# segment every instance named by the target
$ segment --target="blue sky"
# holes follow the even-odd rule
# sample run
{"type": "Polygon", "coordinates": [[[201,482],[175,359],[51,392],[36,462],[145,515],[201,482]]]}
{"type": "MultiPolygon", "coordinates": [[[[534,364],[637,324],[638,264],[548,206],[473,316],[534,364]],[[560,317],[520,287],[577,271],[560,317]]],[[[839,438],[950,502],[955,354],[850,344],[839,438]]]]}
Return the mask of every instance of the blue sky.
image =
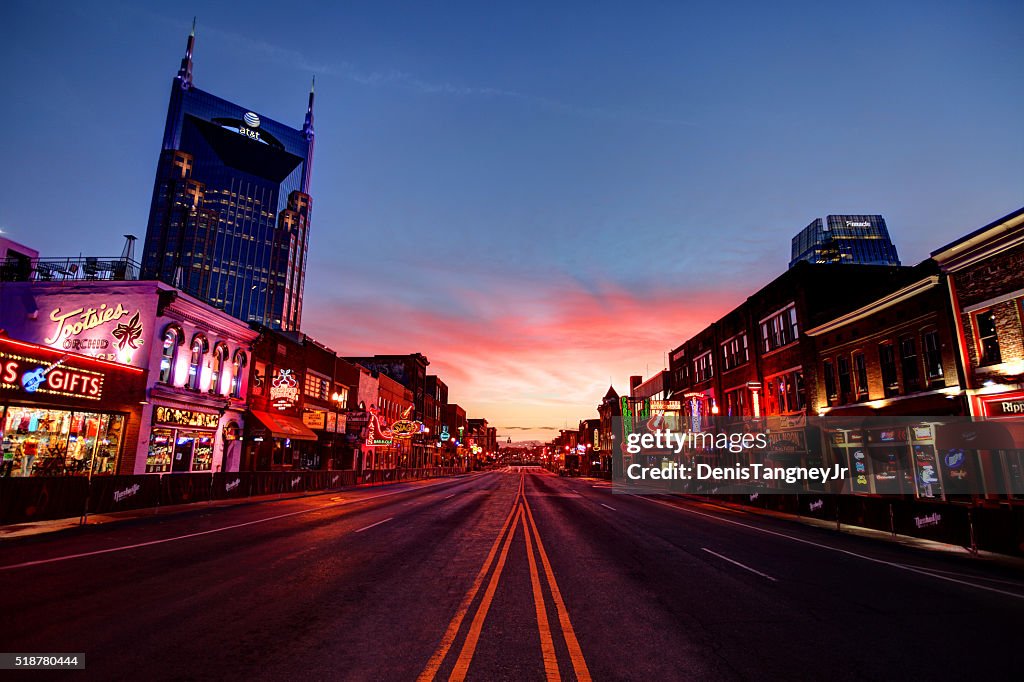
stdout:
{"type": "Polygon", "coordinates": [[[1019,2],[749,3],[261,3],[3,3],[5,96],[0,116],[0,228],[49,255],[119,252],[126,231],[143,237],[167,99],[193,15],[199,15],[194,75],[197,86],[299,127],[311,76],[317,74],[314,216],[305,319],[306,330],[342,352],[424,352],[470,412],[536,436],[591,415],[609,382],[661,368],[663,354],[787,266],[790,237],[814,218],[831,213],[883,213],[905,263],[914,263],[947,241],[1024,205],[1023,4],[1019,2]]]}

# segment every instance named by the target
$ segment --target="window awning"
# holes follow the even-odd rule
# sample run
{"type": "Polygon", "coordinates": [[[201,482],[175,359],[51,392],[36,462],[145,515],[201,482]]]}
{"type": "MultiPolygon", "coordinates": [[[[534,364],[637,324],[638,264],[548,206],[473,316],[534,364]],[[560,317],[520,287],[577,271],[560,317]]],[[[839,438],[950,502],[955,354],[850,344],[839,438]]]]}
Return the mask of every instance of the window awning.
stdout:
{"type": "Polygon", "coordinates": [[[298,440],[318,440],[317,434],[307,427],[300,419],[284,415],[255,410],[251,410],[251,414],[269,430],[274,438],[288,438],[298,440]]]}

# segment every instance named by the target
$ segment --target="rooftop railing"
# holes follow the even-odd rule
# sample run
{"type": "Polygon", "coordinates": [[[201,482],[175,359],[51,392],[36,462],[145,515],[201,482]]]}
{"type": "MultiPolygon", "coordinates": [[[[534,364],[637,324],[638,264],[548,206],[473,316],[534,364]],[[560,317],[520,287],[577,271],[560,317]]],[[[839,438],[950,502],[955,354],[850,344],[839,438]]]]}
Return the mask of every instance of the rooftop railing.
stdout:
{"type": "Polygon", "coordinates": [[[21,281],[55,282],[116,281],[139,280],[140,264],[131,259],[120,257],[81,257],[25,259],[16,257],[0,260],[0,281],[8,282],[21,281]]]}

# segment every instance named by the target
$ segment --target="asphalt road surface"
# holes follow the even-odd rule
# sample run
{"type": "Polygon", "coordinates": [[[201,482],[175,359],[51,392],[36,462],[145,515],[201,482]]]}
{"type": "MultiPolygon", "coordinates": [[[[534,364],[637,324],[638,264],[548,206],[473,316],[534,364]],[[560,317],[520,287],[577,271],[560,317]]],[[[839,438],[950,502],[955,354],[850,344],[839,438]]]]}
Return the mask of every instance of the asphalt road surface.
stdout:
{"type": "Polygon", "coordinates": [[[84,652],[86,671],[17,673],[24,679],[169,680],[197,679],[360,680],[472,679],[476,680],[953,679],[1021,676],[1020,625],[1024,620],[1024,574],[981,561],[937,554],[676,499],[613,495],[608,485],[585,479],[563,479],[536,469],[515,470],[115,523],[62,534],[0,541],[0,653],[84,652]]]}

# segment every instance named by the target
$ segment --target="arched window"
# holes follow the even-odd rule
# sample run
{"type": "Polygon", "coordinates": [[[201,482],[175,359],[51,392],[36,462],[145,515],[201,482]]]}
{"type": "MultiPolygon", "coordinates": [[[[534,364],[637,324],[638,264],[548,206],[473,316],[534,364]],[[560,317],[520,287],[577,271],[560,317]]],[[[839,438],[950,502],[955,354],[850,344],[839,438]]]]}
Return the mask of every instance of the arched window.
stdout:
{"type": "Polygon", "coordinates": [[[191,355],[188,373],[188,387],[193,390],[199,391],[202,373],[203,359],[209,348],[206,338],[201,334],[196,334],[193,338],[191,346],[191,355]]]}
{"type": "Polygon", "coordinates": [[[229,352],[227,346],[223,342],[219,342],[214,346],[213,355],[213,361],[211,373],[210,388],[210,393],[221,394],[221,383],[229,352]]]}
{"type": "Polygon", "coordinates": [[[247,364],[247,356],[243,351],[237,350],[234,355],[233,360],[233,370],[230,393],[231,397],[238,398],[242,398],[242,380],[247,364]]]}
{"type": "Polygon", "coordinates": [[[159,382],[166,384],[173,384],[174,378],[174,371],[178,352],[178,348],[183,342],[183,334],[180,328],[176,325],[168,325],[164,332],[161,353],[159,377],[159,382]]]}

